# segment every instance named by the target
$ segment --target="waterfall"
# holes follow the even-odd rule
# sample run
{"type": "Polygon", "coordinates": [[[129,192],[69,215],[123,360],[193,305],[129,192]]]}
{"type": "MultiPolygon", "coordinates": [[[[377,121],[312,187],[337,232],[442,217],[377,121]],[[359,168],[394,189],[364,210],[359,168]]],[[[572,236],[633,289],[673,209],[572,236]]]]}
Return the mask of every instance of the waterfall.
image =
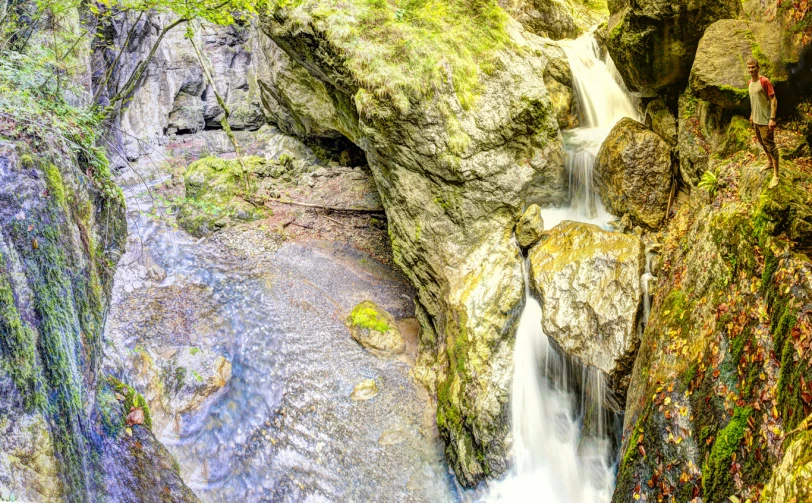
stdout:
{"type": "Polygon", "coordinates": [[[599,197],[593,190],[593,169],[599,149],[613,126],[623,117],[637,118],[636,106],[625,89],[614,64],[608,54],[601,60],[599,46],[593,34],[589,33],[577,39],[558,42],[566,53],[572,74],[573,88],[580,116],[580,127],[562,132],[567,155],[566,162],[569,179],[570,208],[563,213],[560,209],[555,216],[556,222],[565,219],[588,221],[599,224],[607,222],[611,217],[604,209],[599,197]]]}
{"type": "Polygon", "coordinates": [[[514,456],[513,473],[494,487],[488,498],[493,501],[525,501],[531,494],[533,500],[554,503],[597,503],[611,501],[615,473],[609,462],[610,452],[606,423],[601,405],[604,401],[605,385],[602,373],[592,368],[573,364],[553,347],[542,328],[542,310],[540,304],[531,294],[525,266],[525,285],[526,305],[519,322],[514,353],[514,374],[511,399],[511,410],[514,456]]]}
{"type": "MultiPolygon", "coordinates": [[[[514,465],[510,475],[492,487],[487,499],[491,501],[524,501],[529,499],[554,503],[605,503],[611,500],[614,487],[612,432],[607,420],[605,376],[596,369],[575,362],[559,352],[545,334],[542,325],[542,307],[531,293],[525,264],[525,288],[526,304],[519,323],[514,350],[514,372],[511,393],[511,411],[514,465]]],[[[604,210],[598,194],[593,191],[593,167],[601,145],[617,121],[624,117],[637,117],[636,107],[628,95],[608,54],[602,61],[597,42],[591,33],[576,40],[560,42],[567,55],[571,68],[576,99],[580,113],[581,127],[563,132],[570,186],[570,206],[566,208],[549,208],[541,210],[547,229],[564,220],[576,220],[604,225],[613,217],[604,210]]]]}

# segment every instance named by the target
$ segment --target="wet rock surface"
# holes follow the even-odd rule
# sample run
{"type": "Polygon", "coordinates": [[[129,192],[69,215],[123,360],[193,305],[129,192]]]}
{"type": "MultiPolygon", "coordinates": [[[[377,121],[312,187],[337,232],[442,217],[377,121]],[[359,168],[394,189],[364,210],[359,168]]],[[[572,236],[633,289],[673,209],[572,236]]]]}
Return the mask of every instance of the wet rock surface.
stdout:
{"type": "Polygon", "coordinates": [[[542,325],[546,334],[553,339],[565,353],[599,369],[610,377],[610,387],[623,395],[639,342],[642,312],[642,293],[641,276],[644,272],[645,260],[642,241],[635,236],[605,231],[595,225],[565,221],[548,231],[548,235],[528,252],[532,290],[538,295],[543,310],[542,325]]]}
{"type": "MultiPolygon", "coordinates": [[[[456,497],[440,443],[428,395],[411,380],[407,363],[375,357],[348,336],[345,317],[361,300],[372,299],[397,320],[413,317],[412,291],[403,278],[369,255],[339,242],[317,241],[305,234],[297,235],[306,245],[291,243],[292,235],[270,247],[258,221],[230,226],[201,242],[139,212],[131,212],[131,229],[138,229],[140,239],[133,239],[123,260],[146,276],[146,267],[135,259],[145,248],[167,275],[160,283],[146,280],[128,293],[123,283],[116,286],[108,333],[115,329],[122,359],[110,358],[107,365],[126,375],[132,363],[129,355],[137,344],[149,344],[156,361],[164,358],[181,368],[179,355],[220,355],[231,363],[231,378],[222,389],[204,399],[199,406],[177,414],[178,419],[162,414],[160,394],[150,395],[150,380],[132,380],[150,401],[155,430],[179,462],[183,478],[203,501],[239,500],[244,501],[303,500],[309,498],[368,500],[453,501],[456,497]],[[371,379],[378,391],[358,400],[351,398],[355,386],[371,379]]],[[[123,267],[120,278],[140,276],[123,267]]],[[[171,376],[157,376],[164,386],[171,376]]],[[[145,197],[141,208],[150,207],[145,197]]],[[[382,232],[371,226],[367,232],[382,232]]]]}
{"type": "Polygon", "coordinates": [[[671,148],[661,137],[646,128],[643,124],[625,117],[615,125],[601,147],[595,163],[595,181],[596,189],[607,209],[614,214],[621,215],[628,213],[633,223],[652,229],[657,229],[664,221],[671,191],[672,175],[671,148]]]}

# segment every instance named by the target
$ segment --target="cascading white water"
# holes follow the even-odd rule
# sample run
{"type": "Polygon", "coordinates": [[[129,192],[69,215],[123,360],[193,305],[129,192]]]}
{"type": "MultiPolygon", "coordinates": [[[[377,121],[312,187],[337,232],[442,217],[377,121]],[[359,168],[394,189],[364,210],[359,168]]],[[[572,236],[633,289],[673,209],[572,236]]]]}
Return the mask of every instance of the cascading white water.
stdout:
{"type": "MultiPolygon", "coordinates": [[[[603,374],[591,367],[579,367],[580,379],[572,379],[575,369],[568,368],[568,361],[553,348],[542,328],[542,307],[530,294],[529,281],[525,276],[526,305],[519,322],[514,351],[514,372],[511,400],[511,411],[514,457],[513,471],[508,477],[493,486],[487,499],[491,501],[543,501],[549,503],[603,503],[611,500],[614,482],[609,435],[603,408],[606,390],[603,374]]],[[[635,106],[623,87],[610,58],[600,59],[598,44],[591,33],[573,41],[561,42],[570,63],[582,127],[563,132],[570,180],[570,208],[549,208],[541,211],[547,229],[564,220],[574,220],[605,224],[613,217],[607,214],[592,187],[592,170],[600,146],[616,122],[624,117],[637,117],[635,106]]]]}
{"type": "Polygon", "coordinates": [[[542,314],[541,305],[530,295],[528,278],[525,277],[526,304],[519,323],[514,351],[514,376],[512,388],[512,426],[514,449],[514,462],[513,473],[494,487],[488,500],[509,502],[530,500],[551,503],[597,503],[610,501],[613,489],[614,472],[609,460],[609,446],[601,408],[605,387],[601,373],[583,366],[581,378],[583,393],[577,397],[572,389],[571,369],[564,358],[553,349],[541,326],[542,314]],[[589,424],[590,436],[582,435],[582,426],[589,424]],[[574,407],[578,399],[582,407],[574,407]]]}
{"type": "Polygon", "coordinates": [[[604,209],[599,197],[593,190],[593,167],[600,147],[614,125],[623,117],[637,118],[636,107],[626,90],[608,53],[602,61],[600,57],[600,48],[591,32],[576,40],[559,42],[567,55],[571,70],[575,96],[580,116],[580,127],[562,132],[567,155],[566,166],[569,174],[570,208],[548,211],[555,223],[565,219],[587,221],[599,224],[605,224],[612,217],[604,209]]]}

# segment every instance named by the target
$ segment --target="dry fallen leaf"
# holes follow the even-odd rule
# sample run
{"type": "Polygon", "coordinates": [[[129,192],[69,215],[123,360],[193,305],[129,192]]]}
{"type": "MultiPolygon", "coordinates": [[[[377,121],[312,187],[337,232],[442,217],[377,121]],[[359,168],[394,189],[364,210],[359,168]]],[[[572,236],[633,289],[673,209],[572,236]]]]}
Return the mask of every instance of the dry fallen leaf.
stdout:
{"type": "Polygon", "coordinates": [[[126,419],[127,426],[142,425],[144,422],[145,417],[143,409],[140,407],[131,407],[130,411],[126,419]]]}

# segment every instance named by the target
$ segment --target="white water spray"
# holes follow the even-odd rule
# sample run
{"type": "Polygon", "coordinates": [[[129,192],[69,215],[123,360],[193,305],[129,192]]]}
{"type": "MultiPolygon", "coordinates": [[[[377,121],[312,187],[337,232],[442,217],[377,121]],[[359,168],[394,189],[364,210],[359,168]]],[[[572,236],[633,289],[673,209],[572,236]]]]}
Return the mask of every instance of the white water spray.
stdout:
{"type": "Polygon", "coordinates": [[[566,166],[569,174],[570,202],[569,214],[555,220],[569,219],[590,222],[602,225],[612,218],[604,209],[599,197],[593,190],[593,169],[600,147],[614,125],[624,117],[637,118],[636,107],[625,89],[614,65],[608,54],[601,61],[599,45],[592,34],[586,34],[578,39],[559,42],[567,55],[571,70],[576,100],[578,105],[581,127],[562,132],[567,155],[566,166]]]}

